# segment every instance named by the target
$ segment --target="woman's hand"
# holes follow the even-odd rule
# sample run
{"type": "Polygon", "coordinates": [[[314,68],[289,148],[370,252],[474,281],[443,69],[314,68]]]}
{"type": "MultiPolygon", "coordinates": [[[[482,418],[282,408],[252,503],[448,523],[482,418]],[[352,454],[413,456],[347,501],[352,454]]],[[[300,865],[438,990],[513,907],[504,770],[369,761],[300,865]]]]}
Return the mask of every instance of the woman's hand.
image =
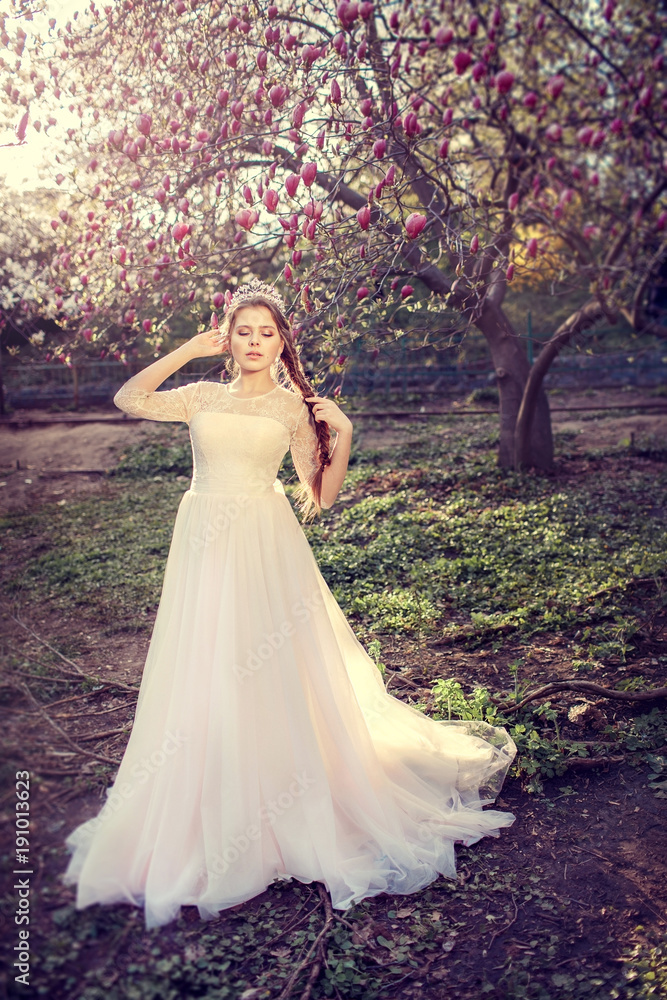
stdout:
{"type": "Polygon", "coordinates": [[[336,403],[332,400],[325,397],[314,396],[312,397],[305,397],[306,401],[313,404],[312,408],[313,416],[318,422],[323,420],[333,429],[338,433],[348,433],[351,437],[353,424],[336,403]]]}
{"type": "Polygon", "coordinates": [[[222,354],[225,349],[224,339],[218,328],[212,328],[196,335],[189,340],[188,345],[192,351],[194,357],[207,357],[222,354]]]}

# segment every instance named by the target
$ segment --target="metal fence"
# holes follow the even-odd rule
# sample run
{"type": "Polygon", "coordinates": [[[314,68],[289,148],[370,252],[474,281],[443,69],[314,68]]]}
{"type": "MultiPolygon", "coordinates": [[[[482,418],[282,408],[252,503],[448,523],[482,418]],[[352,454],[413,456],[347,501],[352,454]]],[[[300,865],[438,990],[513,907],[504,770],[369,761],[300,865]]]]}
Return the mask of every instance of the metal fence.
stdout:
{"type": "MultiPolygon", "coordinates": [[[[495,376],[488,359],[465,365],[448,363],[432,349],[395,351],[390,358],[374,361],[369,351],[359,349],[351,352],[343,375],[328,375],[321,391],[330,392],[340,383],[345,396],[378,396],[398,399],[416,394],[439,396],[459,396],[495,383],[495,376]]],[[[24,365],[16,364],[4,365],[4,392],[7,408],[16,409],[60,407],[71,409],[109,406],[119,386],[144,365],[123,365],[115,361],[92,361],[69,367],[59,363],[24,365]]],[[[667,352],[656,351],[635,356],[627,352],[594,356],[583,353],[563,354],[556,359],[545,380],[546,389],[575,389],[631,386],[652,387],[667,383],[667,352]]],[[[187,366],[166,381],[165,386],[170,387],[196,380],[211,370],[203,361],[187,366]]]]}

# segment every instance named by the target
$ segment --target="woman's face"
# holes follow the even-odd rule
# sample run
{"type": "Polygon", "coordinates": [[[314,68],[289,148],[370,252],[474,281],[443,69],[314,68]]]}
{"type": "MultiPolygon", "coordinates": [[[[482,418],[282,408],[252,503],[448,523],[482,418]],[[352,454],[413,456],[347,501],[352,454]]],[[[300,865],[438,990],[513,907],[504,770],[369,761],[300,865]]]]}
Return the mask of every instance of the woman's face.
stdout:
{"type": "Polygon", "coordinates": [[[229,348],[234,359],[242,369],[255,372],[271,367],[282,351],[283,341],[275,321],[268,307],[262,305],[241,307],[235,314],[229,340],[229,348]]]}

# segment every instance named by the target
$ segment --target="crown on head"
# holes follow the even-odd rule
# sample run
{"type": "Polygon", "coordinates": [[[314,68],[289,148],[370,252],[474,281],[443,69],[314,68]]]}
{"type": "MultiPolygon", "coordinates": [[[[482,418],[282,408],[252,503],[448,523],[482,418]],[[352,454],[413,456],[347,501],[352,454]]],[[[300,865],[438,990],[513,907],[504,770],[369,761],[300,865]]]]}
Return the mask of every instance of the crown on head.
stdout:
{"type": "Polygon", "coordinates": [[[230,298],[227,307],[228,310],[235,308],[244,302],[259,297],[263,298],[269,301],[280,311],[283,316],[286,316],[287,310],[285,301],[281,295],[270,285],[262,281],[254,276],[250,281],[239,286],[230,298]]]}

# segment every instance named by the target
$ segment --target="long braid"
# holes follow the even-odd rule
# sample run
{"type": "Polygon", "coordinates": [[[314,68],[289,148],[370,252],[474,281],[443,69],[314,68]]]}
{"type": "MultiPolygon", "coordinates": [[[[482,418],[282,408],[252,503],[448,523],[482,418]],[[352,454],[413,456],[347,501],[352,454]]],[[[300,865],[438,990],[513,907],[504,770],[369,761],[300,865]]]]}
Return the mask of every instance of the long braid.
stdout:
{"type": "MultiPolygon", "coordinates": [[[[325,468],[331,463],[330,452],[331,436],[327,421],[316,421],[312,415],[313,403],[305,402],[310,411],[310,421],[316,432],[320,464],[308,490],[303,484],[296,491],[303,515],[306,519],[321,511],[321,498],[322,478],[325,468]]],[[[292,341],[284,337],[284,345],[280,360],[294,389],[304,398],[317,394],[307,377],[292,341]]]]}
{"type": "MultiPolygon", "coordinates": [[[[306,401],[306,397],[317,395],[316,391],[307,377],[292,339],[292,333],[289,321],[270,300],[258,296],[244,301],[235,309],[230,310],[226,315],[223,322],[221,332],[228,337],[231,332],[234,316],[239,307],[264,305],[268,308],[277,324],[283,343],[283,349],[279,360],[293,388],[304,400],[310,412],[309,419],[317,436],[320,465],[309,485],[301,484],[295,493],[303,516],[307,520],[321,511],[321,498],[322,478],[324,470],[331,462],[330,453],[331,437],[327,421],[316,421],[313,416],[313,404],[306,401]]],[[[228,374],[233,374],[235,362],[227,363],[228,374]]]]}

